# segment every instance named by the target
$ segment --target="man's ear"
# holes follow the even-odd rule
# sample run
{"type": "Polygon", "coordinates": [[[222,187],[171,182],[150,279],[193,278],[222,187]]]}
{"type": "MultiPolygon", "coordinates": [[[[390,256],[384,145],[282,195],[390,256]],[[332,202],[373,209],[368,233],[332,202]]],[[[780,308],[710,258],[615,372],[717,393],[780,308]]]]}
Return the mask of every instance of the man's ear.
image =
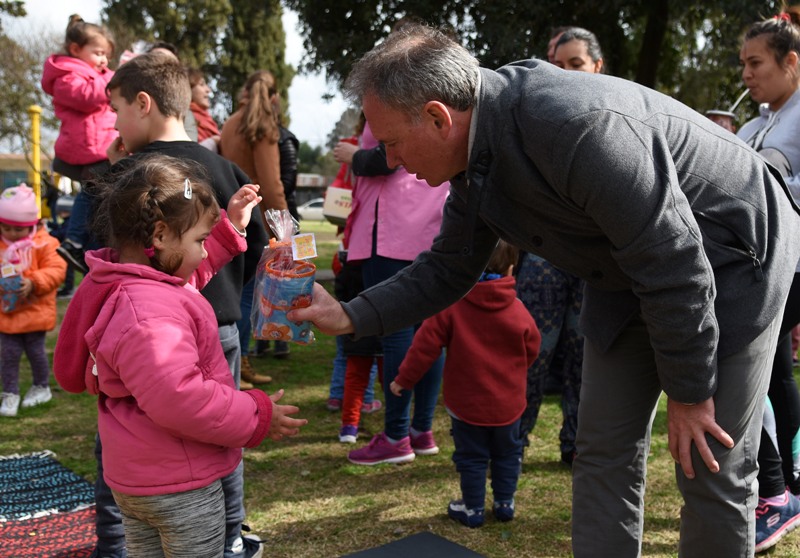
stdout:
{"type": "Polygon", "coordinates": [[[453,123],[449,107],[440,101],[430,101],[424,105],[423,118],[434,126],[442,137],[447,137],[452,127],[453,123]]]}
{"type": "Polygon", "coordinates": [[[157,221],[154,227],[154,231],[152,241],[152,246],[159,250],[164,248],[166,239],[165,238],[168,228],[166,224],[162,221],[157,221]]]}

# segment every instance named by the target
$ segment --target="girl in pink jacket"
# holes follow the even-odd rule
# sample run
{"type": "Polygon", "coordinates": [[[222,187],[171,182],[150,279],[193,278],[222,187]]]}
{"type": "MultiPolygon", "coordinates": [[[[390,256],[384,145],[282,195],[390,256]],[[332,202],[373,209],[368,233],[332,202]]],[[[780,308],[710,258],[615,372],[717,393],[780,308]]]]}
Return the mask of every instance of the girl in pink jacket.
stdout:
{"type": "MultiPolygon", "coordinates": [[[[67,164],[80,167],[107,161],[106,149],[118,135],[114,127],[116,118],[110,106],[106,85],[114,74],[108,67],[109,58],[113,55],[114,44],[110,34],[105,28],[85,22],[77,15],[72,15],[67,29],[64,52],[51,55],[45,62],[42,79],[43,90],[53,97],[55,115],[62,123],[55,145],[55,156],[67,164]]],[[[75,176],[74,180],[80,180],[82,176],[75,176]]]]}
{"type": "Polygon", "coordinates": [[[59,382],[67,391],[98,393],[98,430],[103,443],[104,476],[122,513],[129,555],[173,554],[177,548],[185,555],[204,557],[221,556],[224,548],[226,520],[221,480],[236,468],[242,457],[241,447],[256,447],[267,435],[274,439],[295,435],[306,420],[290,418],[299,408],[276,404],[283,394],[282,390],[270,397],[260,390],[237,391],[221,347],[213,309],[199,291],[234,255],[247,249],[243,232],[259,199],[256,186],[246,185],[234,195],[221,219],[214,192],[189,163],[159,154],[139,159],[115,177],[114,187],[104,197],[98,216],[111,248],[87,253],[89,271],[68,308],[55,349],[54,372],[59,382]]]}

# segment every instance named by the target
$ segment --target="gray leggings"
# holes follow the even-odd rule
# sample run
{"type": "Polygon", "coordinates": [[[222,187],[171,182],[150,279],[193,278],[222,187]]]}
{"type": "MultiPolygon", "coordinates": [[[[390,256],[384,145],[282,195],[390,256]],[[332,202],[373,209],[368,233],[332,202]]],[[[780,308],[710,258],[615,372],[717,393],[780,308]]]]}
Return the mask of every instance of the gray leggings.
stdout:
{"type": "Polygon", "coordinates": [[[225,540],[225,504],[221,482],[217,480],[208,486],[190,491],[154,496],[134,496],[112,491],[122,515],[129,558],[222,558],[225,540]]]}

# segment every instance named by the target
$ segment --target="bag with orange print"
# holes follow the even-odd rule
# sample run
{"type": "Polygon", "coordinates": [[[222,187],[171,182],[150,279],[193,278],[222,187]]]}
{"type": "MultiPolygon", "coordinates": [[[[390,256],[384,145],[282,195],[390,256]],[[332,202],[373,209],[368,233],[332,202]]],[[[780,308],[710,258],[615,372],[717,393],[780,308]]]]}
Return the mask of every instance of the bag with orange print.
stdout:
{"type": "Polygon", "coordinates": [[[290,310],[311,305],[316,266],[308,260],[316,256],[316,248],[313,235],[298,235],[298,224],[287,210],[266,210],[266,220],[276,237],[270,240],[269,246],[264,248],[256,273],[253,304],[251,314],[251,324],[255,339],[292,342],[307,345],[315,340],[310,322],[291,322],[286,315],[290,310]]]}

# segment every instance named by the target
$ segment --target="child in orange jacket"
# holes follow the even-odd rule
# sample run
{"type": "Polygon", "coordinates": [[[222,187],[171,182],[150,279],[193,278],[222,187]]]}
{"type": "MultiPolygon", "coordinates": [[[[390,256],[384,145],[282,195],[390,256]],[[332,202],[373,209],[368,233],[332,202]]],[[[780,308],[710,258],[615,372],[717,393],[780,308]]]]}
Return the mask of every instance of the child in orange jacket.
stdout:
{"type": "Polygon", "coordinates": [[[4,392],[0,396],[0,416],[10,417],[16,416],[20,405],[19,384],[19,369],[22,352],[27,355],[32,370],[33,384],[22,400],[22,407],[32,407],[49,401],[52,397],[49,386],[50,367],[45,348],[45,334],[56,326],[56,290],[64,280],[67,264],[56,252],[59,242],[40,225],[39,210],[33,190],[24,184],[4,190],[0,196],[0,251],[3,255],[0,270],[0,287],[2,294],[0,317],[0,375],[4,392]]]}

